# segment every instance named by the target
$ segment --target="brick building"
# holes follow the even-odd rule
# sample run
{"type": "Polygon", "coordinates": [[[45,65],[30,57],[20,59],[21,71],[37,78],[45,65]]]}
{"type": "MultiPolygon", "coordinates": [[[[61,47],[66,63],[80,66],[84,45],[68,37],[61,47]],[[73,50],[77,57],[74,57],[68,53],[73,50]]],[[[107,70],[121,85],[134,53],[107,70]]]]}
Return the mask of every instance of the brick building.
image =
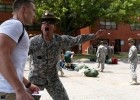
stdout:
{"type": "Polygon", "coordinates": [[[88,49],[91,44],[94,46],[94,45],[98,45],[99,41],[103,40],[107,42],[107,44],[111,46],[113,45],[114,47],[114,51],[117,52],[128,52],[129,48],[127,41],[127,39],[131,37],[132,38],[134,38],[136,47],[137,47],[139,51],[140,49],[140,24],[130,24],[132,25],[126,24],[118,24],[118,25],[114,22],[107,20],[100,20],[99,22],[98,20],[96,26],[92,27],[87,27],[83,29],[81,29],[81,33],[83,34],[84,33],[94,33],[99,29],[103,29],[104,31],[103,30],[103,35],[101,36],[97,39],[89,42],[84,43],[82,46],[82,52],[85,53],[87,52],[87,47],[88,49]]]}
{"type": "MultiPolygon", "coordinates": [[[[4,21],[8,19],[12,18],[12,2],[15,0],[2,0],[0,3],[0,24],[4,21]]],[[[36,23],[35,23],[31,26],[26,26],[26,30],[28,31],[29,35],[34,34],[35,35],[36,34],[40,34],[40,24],[36,23]]]]}
{"type": "MultiPolygon", "coordinates": [[[[127,39],[131,37],[135,39],[135,44],[139,50],[140,46],[140,24],[131,24],[133,25],[125,24],[119,24],[119,25],[114,22],[113,22],[109,20],[99,20],[101,21],[97,21],[96,26],[90,26],[82,29],[74,33],[73,32],[73,36],[75,36],[81,34],[85,34],[94,33],[98,30],[100,29],[104,29],[103,35],[97,39],[95,40],[89,41],[81,44],[81,45],[73,47],[72,50],[73,50],[77,53],[79,52],[85,54],[87,53],[87,49],[91,46],[89,45],[93,45],[94,48],[96,48],[99,42],[99,41],[103,40],[107,42],[109,46],[110,45],[114,45],[114,48],[115,52],[128,52],[129,47],[127,41],[127,39]]],[[[0,23],[1,23],[6,20],[12,17],[12,5],[11,5],[14,0],[2,0],[4,1],[0,2],[0,23]]],[[[31,26],[26,26],[26,28],[27,32],[28,30],[29,36],[32,35],[40,34],[41,33],[40,28],[40,24],[36,23],[35,23],[31,26]]],[[[59,33],[58,30],[57,32],[59,33]]]]}

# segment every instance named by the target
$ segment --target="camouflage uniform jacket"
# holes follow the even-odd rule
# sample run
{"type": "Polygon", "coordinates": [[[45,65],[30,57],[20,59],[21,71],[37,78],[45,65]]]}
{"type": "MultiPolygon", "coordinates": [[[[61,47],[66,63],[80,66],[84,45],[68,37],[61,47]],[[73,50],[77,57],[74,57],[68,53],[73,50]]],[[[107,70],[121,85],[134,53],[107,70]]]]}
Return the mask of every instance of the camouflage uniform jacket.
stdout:
{"type": "Polygon", "coordinates": [[[104,45],[100,45],[98,48],[97,53],[96,51],[97,62],[101,62],[106,60],[105,59],[107,54],[107,49],[104,45]]]}
{"type": "Polygon", "coordinates": [[[53,82],[57,80],[58,78],[57,68],[56,65],[59,59],[60,54],[61,50],[67,48],[67,47],[71,47],[77,45],[81,43],[95,38],[95,35],[93,34],[83,35],[79,35],[76,37],[74,37],[66,35],[62,35],[54,34],[53,39],[49,42],[45,42],[45,41],[42,37],[42,35],[38,35],[32,38],[30,41],[29,55],[32,57],[31,66],[29,76],[29,80],[34,83],[42,85],[47,83],[48,82],[53,82]]]}
{"type": "Polygon", "coordinates": [[[136,46],[134,46],[134,45],[130,47],[129,51],[128,58],[130,61],[131,62],[137,62],[138,61],[138,57],[137,54],[138,54],[136,46]]]}

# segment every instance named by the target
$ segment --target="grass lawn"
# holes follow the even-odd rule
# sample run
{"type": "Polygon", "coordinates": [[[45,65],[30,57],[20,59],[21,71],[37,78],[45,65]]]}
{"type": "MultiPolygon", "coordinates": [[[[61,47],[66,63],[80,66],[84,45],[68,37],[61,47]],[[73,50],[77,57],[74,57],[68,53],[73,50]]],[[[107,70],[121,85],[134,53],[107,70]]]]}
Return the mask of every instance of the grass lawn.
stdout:
{"type": "MultiPolygon", "coordinates": [[[[84,59],[94,58],[97,56],[94,54],[75,54],[73,58],[74,60],[79,59],[86,58],[84,59]]],[[[128,53],[121,53],[119,54],[115,54],[111,56],[114,57],[121,59],[125,59],[128,58],[128,53]]]]}
{"type": "Polygon", "coordinates": [[[79,59],[85,58],[86,59],[95,57],[95,54],[75,54],[73,57],[74,60],[79,59]]]}

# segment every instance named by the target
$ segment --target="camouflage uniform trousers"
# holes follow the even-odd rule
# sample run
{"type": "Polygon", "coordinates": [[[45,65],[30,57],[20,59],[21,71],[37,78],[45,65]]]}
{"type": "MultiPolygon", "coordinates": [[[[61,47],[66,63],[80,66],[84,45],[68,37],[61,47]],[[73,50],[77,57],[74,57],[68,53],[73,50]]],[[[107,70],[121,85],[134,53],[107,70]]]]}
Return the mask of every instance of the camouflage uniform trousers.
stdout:
{"type": "MultiPolygon", "coordinates": [[[[14,93],[6,93],[0,92],[0,100],[16,100],[16,94],[14,93]]],[[[34,95],[33,97],[35,98],[34,95]]]]}
{"type": "Polygon", "coordinates": [[[136,69],[137,67],[137,62],[132,62],[130,63],[130,67],[132,78],[133,79],[137,79],[136,69]]]}
{"type": "Polygon", "coordinates": [[[97,60],[98,64],[98,68],[99,68],[101,64],[101,69],[104,69],[105,61],[105,57],[101,57],[103,58],[99,58],[98,62],[97,60]]]}
{"type": "MultiPolygon", "coordinates": [[[[54,81],[57,81],[55,82],[48,82],[47,84],[41,85],[35,84],[40,87],[40,90],[44,90],[44,88],[45,88],[53,99],[54,100],[69,100],[69,98],[65,89],[62,84],[60,80],[59,79],[54,81]]],[[[36,100],[39,100],[41,98],[37,96],[33,98],[36,100]]]]}
{"type": "Polygon", "coordinates": [[[15,93],[6,93],[0,92],[0,100],[16,100],[16,96],[15,93]]]}

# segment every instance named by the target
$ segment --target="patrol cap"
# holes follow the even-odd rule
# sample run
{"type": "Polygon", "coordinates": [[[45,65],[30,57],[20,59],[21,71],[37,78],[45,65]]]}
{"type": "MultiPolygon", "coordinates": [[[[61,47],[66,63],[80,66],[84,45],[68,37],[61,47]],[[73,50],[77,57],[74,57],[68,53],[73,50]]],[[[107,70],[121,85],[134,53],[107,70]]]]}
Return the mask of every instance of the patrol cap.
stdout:
{"type": "Polygon", "coordinates": [[[55,17],[53,12],[46,10],[45,10],[42,15],[41,19],[42,23],[44,21],[51,20],[56,22],[57,20],[57,18],[55,17]]]}
{"type": "Polygon", "coordinates": [[[133,38],[129,38],[128,41],[128,43],[134,43],[134,39],[133,38]]]}
{"type": "Polygon", "coordinates": [[[100,41],[100,44],[104,44],[104,41],[100,41]]]}

